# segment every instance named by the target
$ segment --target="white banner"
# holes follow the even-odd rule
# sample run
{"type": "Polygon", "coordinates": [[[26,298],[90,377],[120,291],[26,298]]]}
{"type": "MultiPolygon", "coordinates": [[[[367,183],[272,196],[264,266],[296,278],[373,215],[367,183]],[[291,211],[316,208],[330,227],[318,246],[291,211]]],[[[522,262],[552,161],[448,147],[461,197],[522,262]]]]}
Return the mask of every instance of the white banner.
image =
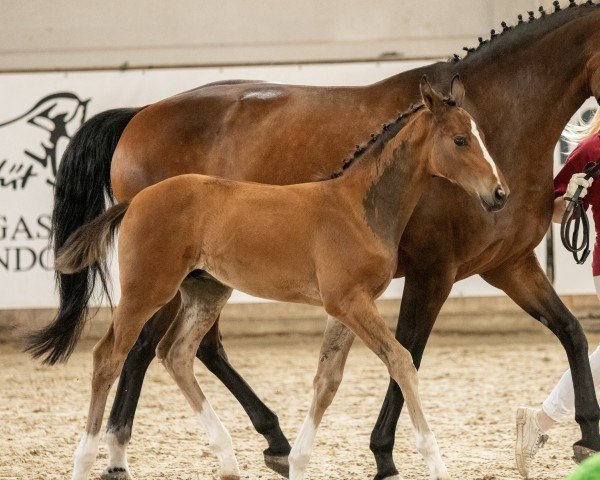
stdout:
{"type": "MultiPolygon", "coordinates": [[[[107,109],[128,106],[141,106],[209,82],[236,78],[263,79],[285,83],[331,85],[366,84],[420,65],[424,62],[372,62],[365,63],[290,66],[147,70],[143,71],[110,71],[71,73],[0,74],[0,309],[53,307],[57,305],[51,259],[48,248],[48,236],[52,203],[52,190],[58,163],[70,138],[85,119],[107,109]]],[[[575,284],[577,294],[594,292],[589,266],[582,268],[562,268],[572,261],[557,247],[556,257],[559,286],[570,292],[575,284]]],[[[475,277],[456,284],[452,294],[465,296],[497,294],[496,290],[475,277]]],[[[386,293],[386,297],[399,297],[404,283],[400,280],[393,283],[386,293]]],[[[258,300],[236,292],[231,301],[254,301],[258,300]]],[[[113,278],[117,284],[117,270],[113,268],[113,278]]]]}

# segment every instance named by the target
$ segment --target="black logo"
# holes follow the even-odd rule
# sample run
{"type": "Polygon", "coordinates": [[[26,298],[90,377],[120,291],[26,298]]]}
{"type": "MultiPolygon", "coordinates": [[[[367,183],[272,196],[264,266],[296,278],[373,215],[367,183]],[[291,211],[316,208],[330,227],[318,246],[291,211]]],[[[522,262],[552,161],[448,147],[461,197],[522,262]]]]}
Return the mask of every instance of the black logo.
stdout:
{"type": "Polygon", "coordinates": [[[71,137],[85,120],[87,107],[89,100],[81,100],[76,94],[68,92],[60,92],[44,97],[25,113],[11,120],[0,123],[0,144],[4,150],[0,155],[0,189],[24,190],[35,177],[50,185],[54,185],[59,160],[71,137]],[[22,150],[21,140],[27,141],[29,146],[22,150]]]}

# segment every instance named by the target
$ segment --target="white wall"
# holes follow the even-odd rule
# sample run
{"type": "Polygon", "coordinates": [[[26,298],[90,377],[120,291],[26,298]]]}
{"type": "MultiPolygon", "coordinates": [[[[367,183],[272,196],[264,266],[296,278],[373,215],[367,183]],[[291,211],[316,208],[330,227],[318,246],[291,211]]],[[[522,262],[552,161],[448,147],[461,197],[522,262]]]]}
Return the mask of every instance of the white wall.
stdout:
{"type": "MultiPolygon", "coordinates": [[[[371,60],[383,58],[431,58],[446,57],[464,47],[473,45],[478,35],[488,35],[491,28],[499,29],[501,19],[515,23],[517,14],[538,8],[540,0],[439,0],[431,1],[409,0],[306,0],[298,1],[266,0],[87,0],[0,0],[0,70],[116,68],[123,64],[132,67],[195,65],[216,65],[286,62],[371,60]]],[[[552,0],[542,0],[543,4],[550,5],[552,0]]]]}

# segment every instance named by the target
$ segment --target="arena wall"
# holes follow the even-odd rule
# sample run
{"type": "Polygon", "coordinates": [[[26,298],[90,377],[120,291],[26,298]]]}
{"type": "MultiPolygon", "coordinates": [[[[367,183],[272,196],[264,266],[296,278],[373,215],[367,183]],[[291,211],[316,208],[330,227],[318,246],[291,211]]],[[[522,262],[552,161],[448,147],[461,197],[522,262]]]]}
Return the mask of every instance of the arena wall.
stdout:
{"type": "Polygon", "coordinates": [[[473,43],[478,35],[488,35],[491,28],[499,29],[501,20],[516,22],[517,14],[536,9],[540,4],[551,5],[551,0],[463,0],[424,2],[413,0],[304,0],[299,2],[228,0],[175,0],[168,2],[157,0],[108,0],[101,2],[77,2],[73,0],[55,0],[50,3],[42,0],[0,0],[2,15],[0,19],[0,71],[22,70],[81,69],[250,64],[294,63],[394,59],[427,59],[443,57],[473,43]]]}

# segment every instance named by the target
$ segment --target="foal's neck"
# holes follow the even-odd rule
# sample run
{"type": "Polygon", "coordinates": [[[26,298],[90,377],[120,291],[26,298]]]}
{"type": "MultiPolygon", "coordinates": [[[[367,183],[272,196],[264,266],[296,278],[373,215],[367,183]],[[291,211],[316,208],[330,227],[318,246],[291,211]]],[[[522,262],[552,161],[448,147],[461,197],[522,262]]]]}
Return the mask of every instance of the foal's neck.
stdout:
{"type": "Polygon", "coordinates": [[[430,151],[426,142],[428,130],[421,115],[420,118],[411,120],[398,135],[387,143],[379,155],[369,154],[356,165],[352,166],[340,180],[346,198],[352,198],[357,204],[359,211],[364,212],[364,217],[369,228],[390,248],[397,251],[401,236],[430,176],[427,169],[428,158],[430,151]]]}

